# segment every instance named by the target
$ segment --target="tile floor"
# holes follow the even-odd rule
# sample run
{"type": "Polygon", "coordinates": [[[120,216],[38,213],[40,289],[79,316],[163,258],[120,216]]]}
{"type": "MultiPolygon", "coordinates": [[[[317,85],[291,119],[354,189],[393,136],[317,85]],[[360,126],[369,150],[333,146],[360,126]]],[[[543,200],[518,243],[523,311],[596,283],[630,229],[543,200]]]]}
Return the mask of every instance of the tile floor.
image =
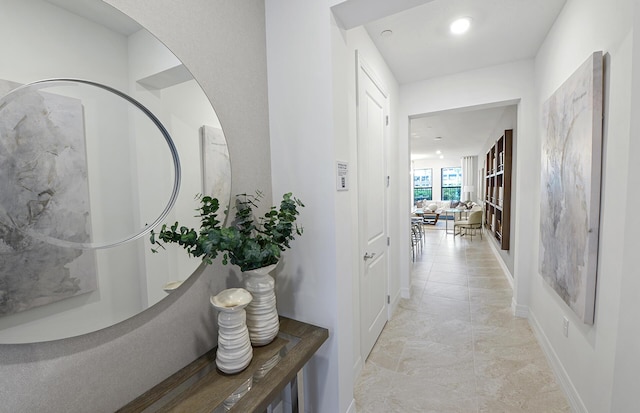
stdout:
{"type": "Polygon", "coordinates": [[[388,322],[365,364],[355,388],[356,408],[359,413],[419,412],[424,413],[504,413],[521,412],[542,413],[571,412],[570,408],[526,319],[513,318],[510,307],[512,290],[487,241],[474,236],[473,240],[445,235],[444,231],[431,227],[425,231],[424,249],[412,264],[411,298],[402,300],[392,319],[388,322]]]}

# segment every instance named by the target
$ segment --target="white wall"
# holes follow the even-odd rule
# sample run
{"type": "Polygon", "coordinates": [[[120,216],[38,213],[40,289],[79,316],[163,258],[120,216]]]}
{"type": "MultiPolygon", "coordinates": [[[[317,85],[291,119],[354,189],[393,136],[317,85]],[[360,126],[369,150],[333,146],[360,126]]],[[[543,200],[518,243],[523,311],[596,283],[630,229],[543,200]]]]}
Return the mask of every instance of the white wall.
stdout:
{"type": "Polygon", "coordinates": [[[291,191],[305,203],[300,220],[305,235],[296,240],[291,251],[285,253],[284,264],[279,267],[276,282],[278,305],[280,314],[328,328],[331,335],[306,367],[307,404],[312,412],[339,411],[339,392],[343,385],[340,381],[338,358],[340,339],[339,311],[338,288],[349,280],[349,268],[338,273],[335,243],[337,238],[336,229],[335,149],[333,115],[332,53],[329,9],[323,1],[301,3],[294,0],[266,0],[267,55],[273,196],[291,191]]]}
{"type": "MultiPolygon", "coordinates": [[[[640,358],[637,353],[640,346],[640,328],[638,328],[638,314],[640,314],[640,300],[638,300],[638,291],[640,291],[640,278],[637,274],[638,253],[640,241],[635,230],[640,224],[640,214],[627,210],[624,221],[625,228],[622,248],[620,309],[618,315],[618,338],[616,344],[616,349],[613,382],[613,388],[610,412],[630,412],[637,410],[638,390],[640,386],[640,358]]],[[[637,190],[640,186],[640,164],[637,160],[640,153],[640,139],[636,139],[640,133],[640,116],[631,116],[630,131],[630,138],[627,156],[620,154],[618,160],[628,164],[627,183],[626,187],[627,203],[637,206],[640,201],[640,195],[637,190]]],[[[637,69],[640,65],[640,2],[635,0],[634,27],[632,40],[633,44],[632,49],[633,54],[632,67],[637,69]]],[[[630,114],[640,113],[640,76],[636,69],[632,75],[630,105],[630,114]]]]}
{"type": "MultiPolygon", "coordinates": [[[[624,255],[625,239],[621,234],[632,230],[624,221],[636,215],[626,196],[636,191],[628,192],[631,174],[629,159],[637,159],[638,153],[630,153],[630,121],[633,1],[592,0],[584,1],[569,0],[550,31],[535,60],[538,99],[536,106],[540,109],[544,101],[597,49],[605,52],[605,107],[600,226],[600,237],[595,322],[593,326],[584,325],[539,275],[537,261],[539,232],[538,228],[539,212],[537,207],[530,219],[534,224],[536,242],[530,252],[537,259],[533,266],[530,309],[532,320],[558,369],[561,373],[576,411],[602,412],[622,412],[635,410],[638,406],[622,405],[611,411],[615,370],[615,356],[618,333],[618,316],[624,312],[620,306],[623,269],[632,257],[624,255]],[[570,320],[569,337],[564,338],[561,327],[563,315],[570,320]]],[[[538,162],[528,173],[536,177],[540,176],[540,166],[538,162]]],[[[540,153],[540,131],[536,137],[536,153],[540,153]]],[[[540,190],[536,188],[534,202],[538,203],[540,190]]],[[[636,353],[630,360],[638,360],[636,353]]]]}
{"type": "MultiPolygon", "coordinates": [[[[272,168],[274,195],[291,190],[307,204],[301,214],[306,233],[295,244],[291,253],[285,253],[285,265],[277,276],[279,312],[329,328],[330,338],[308,365],[308,406],[312,412],[343,412],[354,408],[352,389],[359,364],[359,318],[358,269],[361,260],[358,253],[357,192],[356,97],[356,49],[386,84],[390,92],[391,117],[390,140],[396,140],[398,95],[397,83],[363,28],[343,32],[332,19],[327,2],[320,0],[302,4],[292,0],[274,0],[266,2],[272,168]],[[345,192],[336,192],[335,164],[337,160],[349,162],[350,190],[345,192]]],[[[394,220],[407,215],[399,213],[395,184],[389,189],[389,208],[394,220]]],[[[392,141],[389,146],[389,168],[393,183],[397,179],[395,160],[396,147],[392,141]]],[[[391,274],[398,275],[398,252],[392,248],[390,254],[391,274]]],[[[390,280],[389,290],[393,299],[399,298],[399,281],[396,276],[390,280]]],[[[392,246],[397,237],[394,221],[389,224],[392,246]]]]}
{"type": "MultiPolygon", "coordinates": [[[[537,188],[534,175],[528,173],[538,162],[538,158],[535,154],[535,130],[537,123],[534,110],[533,61],[525,60],[409,84],[401,85],[400,92],[399,167],[400,171],[410,171],[409,150],[409,118],[434,112],[462,108],[480,108],[518,104],[517,122],[519,131],[517,151],[516,178],[515,185],[519,188],[537,188]]],[[[515,228],[515,237],[511,240],[515,250],[515,263],[514,268],[515,284],[514,297],[515,305],[527,306],[529,274],[524,269],[529,268],[533,262],[528,252],[533,248],[532,236],[533,230],[530,225],[530,220],[523,218],[531,215],[536,207],[532,202],[533,195],[529,190],[518,197],[515,206],[519,212],[512,224],[515,228]]],[[[409,180],[403,180],[399,198],[402,203],[401,208],[406,211],[410,210],[411,189],[409,180]]],[[[409,297],[409,260],[401,262],[400,273],[402,277],[401,287],[403,296],[409,297]]],[[[409,230],[408,226],[401,226],[402,230],[400,237],[409,238],[409,230]]]]}

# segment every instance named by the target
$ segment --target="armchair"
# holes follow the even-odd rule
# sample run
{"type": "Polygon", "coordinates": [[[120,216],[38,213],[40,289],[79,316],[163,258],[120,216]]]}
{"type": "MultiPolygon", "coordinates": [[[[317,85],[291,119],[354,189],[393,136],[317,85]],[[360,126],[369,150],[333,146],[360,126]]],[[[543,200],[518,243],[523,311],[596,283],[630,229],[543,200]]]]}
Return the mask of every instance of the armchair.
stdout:
{"type": "Polygon", "coordinates": [[[480,236],[482,240],[482,210],[476,210],[469,213],[467,219],[462,219],[454,221],[454,235],[459,234],[462,236],[466,234],[470,235],[471,240],[477,229],[480,229],[480,236]]]}

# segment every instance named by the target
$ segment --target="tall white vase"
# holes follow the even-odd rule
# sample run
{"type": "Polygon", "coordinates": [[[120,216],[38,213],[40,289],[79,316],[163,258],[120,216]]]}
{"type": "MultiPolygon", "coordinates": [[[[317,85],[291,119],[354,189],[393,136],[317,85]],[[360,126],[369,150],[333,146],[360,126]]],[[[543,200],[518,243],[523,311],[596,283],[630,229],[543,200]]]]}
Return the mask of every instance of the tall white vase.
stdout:
{"type": "Polygon", "coordinates": [[[210,299],[211,304],[219,311],[218,316],[218,346],[216,356],[216,365],[224,373],[231,374],[239,372],[245,369],[252,360],[253,352],[246,323],[246,313],[245,308],[251,302],[252,298],[251,294],[244,289],[238,288],[224,290],[210,299]]]}
{"type": "Polygon", "coordinates": [[[246,308],[247,316],[247,325],[252,345],[257,346],[262,346],[270,343],[277,336],[279,329],[279,320],[276,305],[276,300],[274,288],[275,284],[274,278],[268,274],[275,268],[277,264],[273,264],[268,266],[243,272],[245,289],[251,293],[253,299],[246,308]]]}

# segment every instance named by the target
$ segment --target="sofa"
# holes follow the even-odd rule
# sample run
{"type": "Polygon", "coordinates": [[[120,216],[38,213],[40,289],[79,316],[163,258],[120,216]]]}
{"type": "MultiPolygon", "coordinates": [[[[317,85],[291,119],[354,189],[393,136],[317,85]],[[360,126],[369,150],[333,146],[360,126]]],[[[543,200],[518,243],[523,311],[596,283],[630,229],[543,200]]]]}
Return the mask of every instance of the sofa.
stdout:
{"type": "Polygon", "coordinates": [[[414,214],[423,217],[423,223],[428,224],[435,225],[437,222],[441,214],[443,214],[445,210],[455,208],[453,209],[466,210],[480,210],[482,209],[480,205],[473,202],[461,202],[456,200],[452,201],[446,201],[424,200],[416,202],[414,209],[414,214]]]}

